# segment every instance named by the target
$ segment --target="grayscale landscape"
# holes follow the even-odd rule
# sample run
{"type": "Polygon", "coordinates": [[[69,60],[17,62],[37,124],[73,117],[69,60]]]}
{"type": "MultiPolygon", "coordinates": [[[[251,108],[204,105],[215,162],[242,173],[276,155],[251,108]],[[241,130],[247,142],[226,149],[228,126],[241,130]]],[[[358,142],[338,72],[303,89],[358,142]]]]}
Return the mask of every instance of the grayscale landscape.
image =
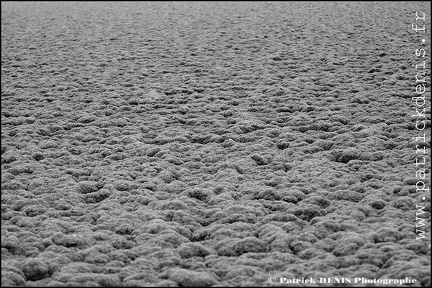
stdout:
{"type": "MultiPolygon", "coordinates": [[[[1,287],[243,287],[342,286],[334,283],[279,283],[284,279],[320,278],[414,279],[413,287],[430,287],[430,193],[418,189],[419,181],[430,187],[430,30],[423,35],[412,30],[416,12],[426,12],[426,22],[416,22],[430,28],[430,1],[382,2],[1,2],[1,287]],[[416,76],[420,62],[425,61],[426,117],[423,132],[416,125],[416,76]],[[416,56],[415,49],[426,49],[425,57],[416,56]],[[421,180],[416,172],[422,168],[428,176],[421,180]],[[424,165],[415,166],[415,158],[426,160],[424,165]],[[424,132],[426,141],[416,141],[424,132]]],[[[353,287],[390,286],[377,283],[344,283],[353,287]]]]}

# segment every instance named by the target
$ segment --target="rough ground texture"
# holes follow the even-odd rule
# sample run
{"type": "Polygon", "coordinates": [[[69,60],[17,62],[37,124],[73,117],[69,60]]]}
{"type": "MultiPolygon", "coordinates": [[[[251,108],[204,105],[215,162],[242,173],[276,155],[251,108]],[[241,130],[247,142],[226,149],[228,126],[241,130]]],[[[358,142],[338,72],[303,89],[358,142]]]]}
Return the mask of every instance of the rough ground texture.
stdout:
{"type": "MultiPolygon", "coordinates": [[[[429,234],[430,196],[416,189],[415,136],[422,136],[415,128],[415,67],[422,59],[414,54],[415,49],[429,47],[430,31],[424,45],[411,27],[416,11],[430,11],[430,2],[392,2],[378,3],[312,2],[278,3],[234,2],[225,3],[181,2],[141,3],[93,2],[85,3],[1,2],[1,286],[275,286],[267,282],[268,276],[291,278],[323,277],[416,278],[415,286],[430,285],[430,249],[426,240],[416,240],[416,205],[424,205],[425,231],[429,234]]],[[[427,116],[427,141],[421,145],[430,150],[430,115],[427,116]]],[[[428,63],[426,86],[430,94],[430,67],[428,63]]],[[[426,156],[426,173],[430,173],[429,151],[426,156]]]]}

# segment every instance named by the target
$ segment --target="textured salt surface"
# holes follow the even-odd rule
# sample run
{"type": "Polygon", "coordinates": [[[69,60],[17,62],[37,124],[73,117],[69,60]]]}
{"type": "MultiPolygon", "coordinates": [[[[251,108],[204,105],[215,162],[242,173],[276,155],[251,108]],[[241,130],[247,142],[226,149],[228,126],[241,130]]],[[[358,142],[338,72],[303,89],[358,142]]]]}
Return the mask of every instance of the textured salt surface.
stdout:
{"type": "MultiPolygon", "coordinates": [[[[415,204],[426,205],[424,218],[430,216],[430,197],[416,191],[414,125],[412,97],[414,93],[413,49],[417,48],[418,37],[410,28],[416,11],[430,11],[430,2],[396,2],[376,3],[315,2],[275,3],[239,2],[218,3],[190,2],[161,3],[79,2],[1,2],[1,57],[2,61],[1,94],[2,286],[276,286],[267,282],[268,277],[302,278],[315,277],[416,278],[415,286],[430,286],[430,250],[424,241],[415,240],[415,204]]],[[[426,133],[430,139],[430,115],[426,133]]]]}

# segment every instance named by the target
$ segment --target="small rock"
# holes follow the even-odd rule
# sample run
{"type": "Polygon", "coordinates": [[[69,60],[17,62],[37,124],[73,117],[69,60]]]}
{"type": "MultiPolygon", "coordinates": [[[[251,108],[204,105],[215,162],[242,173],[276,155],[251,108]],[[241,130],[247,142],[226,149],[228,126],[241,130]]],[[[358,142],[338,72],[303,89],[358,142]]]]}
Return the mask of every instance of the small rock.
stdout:
{"type": "Polygon", "coordinates": [[[161,149],[159,147],[155,147],[150,149],[147,151],[147,156],[152,157],[159,152],[160,152],[161,149]]]}
{"type": "Polygon", "coordinates": [[[199,272],[191,271],[183,269],[180,269],[175,271],[169,276],[169,280],[171,280],[175,282],[181,287],[209,287],[215,284],[216,282],[215,278],[209,274],[205,272],[199,272]]]}
{"type": "Polygon", "coordinates": [[[35,281],[46,278],[49,276],[49,268],[47,264],[41,259],[37,258],[30,258],[32,259],[28,259],[23,263],[22,270],[29,281],[35,281]]]}
{"type": "Polygon", "coordinates": [[[92,192],[96,192],[98,190],[97,183],[98,182],[90,181],[83,181],[78,185],[77,192],[81,194],[87,194],[92,192]]]}
{"type": "Polygon", "coordinates": [[[269,164],[269,162],[267,158],[266,160],[263,156],[256,154],[255,154],[251,156],[252,160],[254,160],[255,161],[257,165],[265,165],[269,164]]]}

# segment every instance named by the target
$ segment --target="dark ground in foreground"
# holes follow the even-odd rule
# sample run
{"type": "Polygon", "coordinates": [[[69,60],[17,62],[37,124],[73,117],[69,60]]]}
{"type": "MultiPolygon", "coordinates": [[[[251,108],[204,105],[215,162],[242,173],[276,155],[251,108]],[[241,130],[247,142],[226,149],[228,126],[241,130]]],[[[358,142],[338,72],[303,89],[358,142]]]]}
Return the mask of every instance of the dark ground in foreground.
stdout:
{"type": "MultiPolygon", "coordinates": [[[[236,2],[220,3],[184,2],[138,3],[96,2],[84,3],[2,2],[1,23],[1,232],[1,286],[277,286],[267,282],[268,277],[302,278],[317,277],[362,277],[370,279],[416,278],[415,286],[430,286],[430,242],[416,239],[416,205],[424,205],[425,231],[430,236],[430,194],[416,190],[415,144],[430,150],[430,114],[427,118],[427,143],[415,143],[413,138],[423,135],[415,128],[415,67],[422,59],[414,54],[415,49],[430,47],[430,31],[425,45],[411,28],[416,11],[430,11],[430,2],[390,2],[382,3],[308,2],[282,3],[236,2]]],[[[430,173],[430,152],[426,152],[425,170],[430,173]]],[[[430,98],[430,63],[426,72],[430,98]]]]}

